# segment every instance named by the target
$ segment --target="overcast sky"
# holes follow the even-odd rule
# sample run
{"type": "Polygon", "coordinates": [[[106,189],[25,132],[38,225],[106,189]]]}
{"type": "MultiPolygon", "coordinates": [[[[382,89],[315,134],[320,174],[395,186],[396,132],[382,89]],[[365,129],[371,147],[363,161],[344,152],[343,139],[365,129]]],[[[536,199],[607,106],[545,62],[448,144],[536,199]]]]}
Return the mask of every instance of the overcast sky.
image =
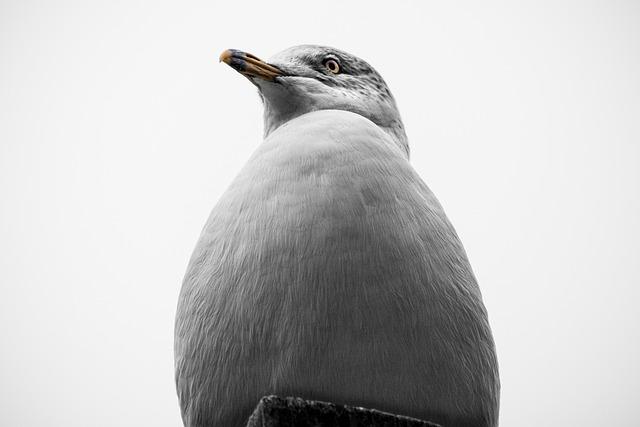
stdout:
{"type": "Polygon", "coordinates": [[[408,132],[414,167],[439,198],[464,243],[483,292],[498,349],[502,383],[501,425],[506,426],[568,425],[572,426],[629,425],[636,423],[640,389],[640,288],[640,2],[628,1],[437,2],[282,2],[48,1],[0,1],[0,424],[8,426],[180,426],[173,379],[173,322],[178,292],[190,253],[213,205],[262,139],[262,109],[255,89],[248,81],[216,60],[225,48],[239,48],[264,58],[294,44],[317,43],[341,48],[367,60],[383,75],[395,96],[408,132]]]}

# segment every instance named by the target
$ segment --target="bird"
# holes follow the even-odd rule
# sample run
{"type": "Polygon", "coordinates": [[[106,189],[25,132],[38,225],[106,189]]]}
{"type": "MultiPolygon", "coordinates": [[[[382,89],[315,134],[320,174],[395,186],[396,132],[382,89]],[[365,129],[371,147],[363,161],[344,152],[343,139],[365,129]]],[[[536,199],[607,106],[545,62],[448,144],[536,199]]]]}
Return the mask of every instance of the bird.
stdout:
{"type": "Polygon", "coordinates": [[[290,47],[266,61],[242,50],[228,49],[219,59],[255,84],[264,107],[264,139],[214,206],[190,259],[179,296],[175,324],[175,382],[185,427],[243,426],[262,395],[291,396],[375,409],[430,421],[446,426],[498,426],[500,384],[495,346],[481,292],[460,239],[438,201],[410,163],[408,139],[396,102],[383,78],[371,65],[354,55],[329,46],[305,45],[290,47]]]}

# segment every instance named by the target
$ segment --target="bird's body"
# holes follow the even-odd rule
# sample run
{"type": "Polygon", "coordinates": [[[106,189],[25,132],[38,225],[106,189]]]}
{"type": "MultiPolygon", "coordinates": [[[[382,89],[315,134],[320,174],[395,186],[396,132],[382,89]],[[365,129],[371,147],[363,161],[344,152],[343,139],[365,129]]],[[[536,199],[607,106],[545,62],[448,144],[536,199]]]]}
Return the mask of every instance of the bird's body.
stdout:
{"type": "Polygon", "coordinates": [[[353,112],[329,109],[300,114],[271,132],[220,199],[209,218],[189,264],[179,302],[176,326],[176,378],[185,426],[242,426],[262,395],[277,394],[368,407],[439,422],[449,426],[497,426],[498,374],[493,342],[481,296],[463,248],[437,200],[410,165],[405,152],[393,137],[367,118],[353,112]]]}

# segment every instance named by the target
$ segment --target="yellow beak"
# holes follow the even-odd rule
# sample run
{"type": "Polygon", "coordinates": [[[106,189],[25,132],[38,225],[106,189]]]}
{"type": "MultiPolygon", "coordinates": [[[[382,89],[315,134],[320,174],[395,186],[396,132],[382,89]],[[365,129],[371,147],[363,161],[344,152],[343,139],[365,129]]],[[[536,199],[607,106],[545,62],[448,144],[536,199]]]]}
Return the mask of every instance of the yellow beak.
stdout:
{"type": "Polygon", "coordinates": [[[269,81],[273,81],[276,77],[284,75],[282,71],[274,66],[267,63],[253,55],[245,52],[233,49],[227,49],[220,56],[220,61],[225,63],[248,78],[257,77],[269,81]]]}

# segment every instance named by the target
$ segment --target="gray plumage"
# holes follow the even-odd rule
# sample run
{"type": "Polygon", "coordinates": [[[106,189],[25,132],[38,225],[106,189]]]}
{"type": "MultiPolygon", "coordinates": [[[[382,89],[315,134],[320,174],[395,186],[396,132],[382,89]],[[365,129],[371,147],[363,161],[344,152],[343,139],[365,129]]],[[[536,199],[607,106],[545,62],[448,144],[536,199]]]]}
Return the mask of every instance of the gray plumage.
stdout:
{"type": "Polygon", "coordinates": [[[185,426],[243,426],[261,396],[273,394],[362,406],[437,422],[449,426],[497,426],[498,418],[499,384],[495,350],[481,294],[460,241],[437,200],[409,163],[407,139],[393,98],[382,78],[366,62],[334,48],[302,46],[285,50],[253,73],[245,53],[227,50],[224,60],[257,85],[265,106],[265,139],[214,207],[193,254],[185,276],[177,310],[175,346],[177,388],[185,426]],[[340,65],[340,73],[333,73],[322,64],[331,57],[340,65]],[[268,71],[277,68],[276,78],[268,71]]]}

